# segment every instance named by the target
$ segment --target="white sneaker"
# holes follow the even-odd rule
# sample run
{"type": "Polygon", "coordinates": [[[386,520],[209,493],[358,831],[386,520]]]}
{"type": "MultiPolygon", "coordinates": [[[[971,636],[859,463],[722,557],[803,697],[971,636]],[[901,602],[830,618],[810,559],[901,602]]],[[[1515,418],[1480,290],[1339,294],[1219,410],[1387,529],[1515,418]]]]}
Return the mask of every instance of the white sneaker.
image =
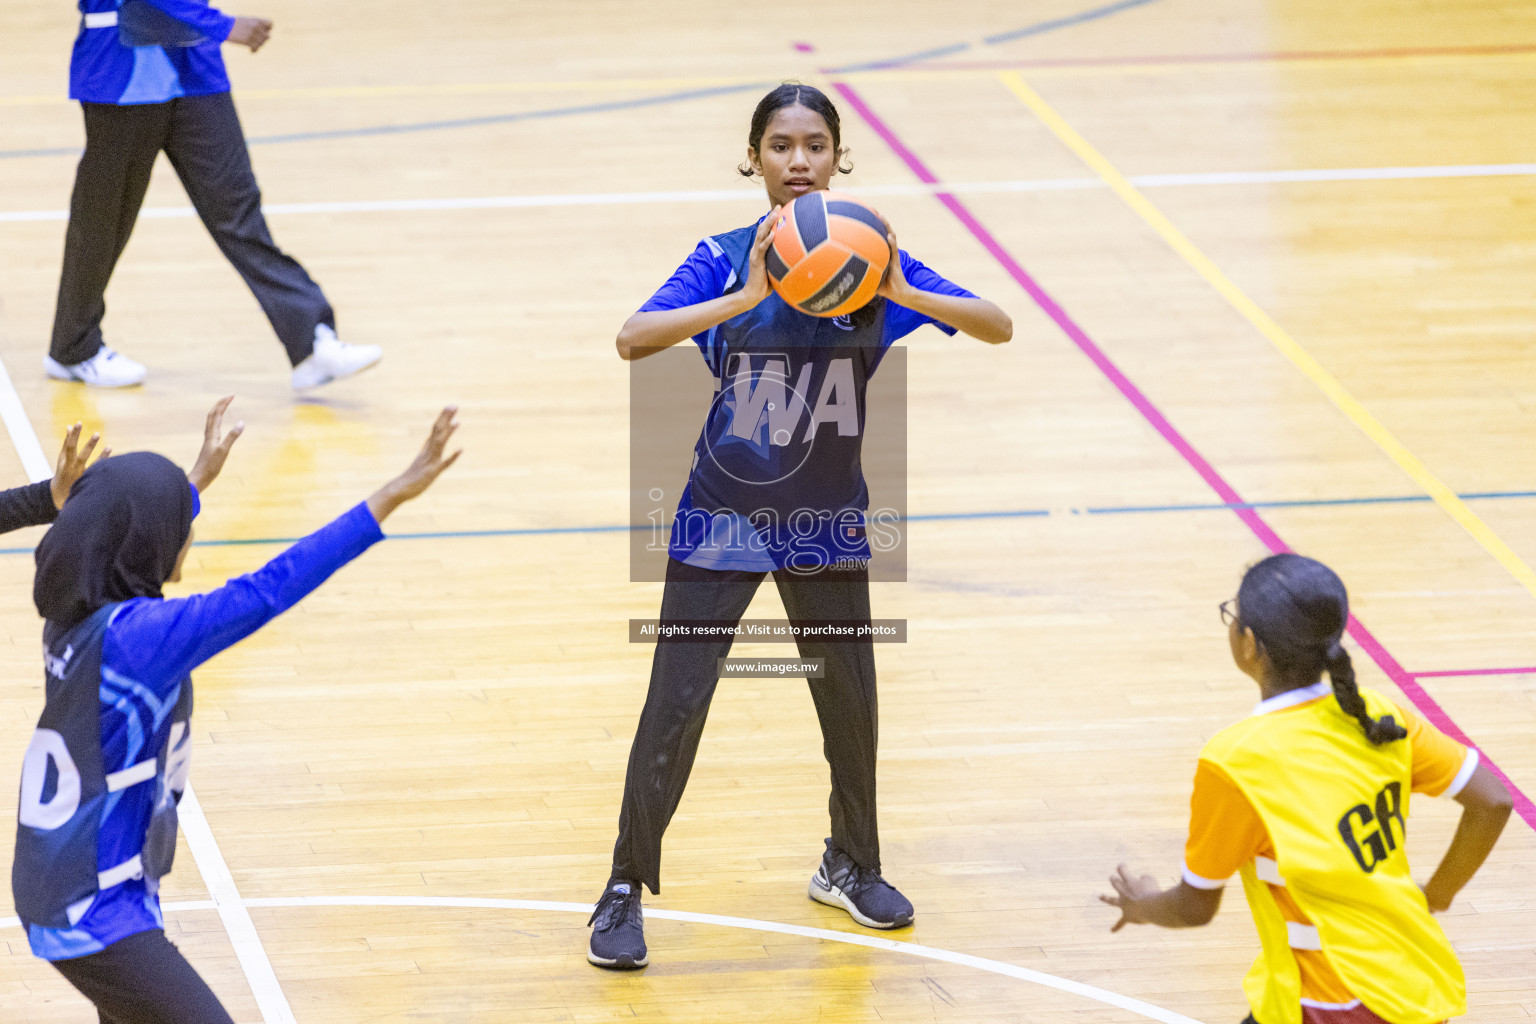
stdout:
{"type": "Polygon", "coordinates": [[[143,382],[147,374],[146,367],[104,345],[88,360],[71,365],[61,364],[50,356],[45,356],[44,363],[46,374],[53,379],[81,382],[89,386],[108,388],[117,388],[137,385],[143,382]]]}
{"type": "Polygon", "coordinates": [[[292,386],[298,390],[311,389],[357,373],[377,363],[382,357],[382,349],[378,346],[350,345],[340,341],[331,327],[322,324],[316,326],[314,352],[292,370],[292,386]]]}

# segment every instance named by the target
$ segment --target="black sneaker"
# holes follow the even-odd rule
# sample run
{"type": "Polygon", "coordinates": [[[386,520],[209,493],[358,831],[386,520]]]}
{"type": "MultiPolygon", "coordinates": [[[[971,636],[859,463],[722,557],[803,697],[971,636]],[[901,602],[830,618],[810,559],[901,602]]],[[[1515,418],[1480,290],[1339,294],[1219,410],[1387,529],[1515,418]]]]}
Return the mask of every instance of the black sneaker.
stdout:
{"type": "Polygon", "coordinates": [[[615,970],[631,970],[645,967],[649,963],[643,931],[643,919],[639,883],[615,880],[601,896],[588,923],[593,926],[587,957],[592,965],[615,970]]]}
{"type": "Polygon", "coordinates": [[[914,916],[914,907],[906,898],[878,874],[858,865],[828,838],[826,842],[826,851],[808,889],[809,897],[818,902],[845,910],[860,924],[874,929],[894,929],[910,925],[914,916]]]}

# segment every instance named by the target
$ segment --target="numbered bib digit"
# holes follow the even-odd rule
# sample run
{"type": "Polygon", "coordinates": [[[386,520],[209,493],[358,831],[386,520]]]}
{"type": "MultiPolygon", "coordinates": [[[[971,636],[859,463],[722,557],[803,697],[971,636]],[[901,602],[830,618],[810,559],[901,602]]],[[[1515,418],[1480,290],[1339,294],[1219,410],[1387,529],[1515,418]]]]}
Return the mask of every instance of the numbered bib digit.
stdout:
{"type": "Polygon", "coordinates": [[[35,732],[25,755],[22,776],[18,818],[22,825],[45,830],[57,829],[69,821],[78,809],[81,795],[81,778],[62,735],[55,730],[39,728],[35,732]],[[46,802],[43,795],[49,779],[50,762],[54,769],[55,785],[46,802]]]}

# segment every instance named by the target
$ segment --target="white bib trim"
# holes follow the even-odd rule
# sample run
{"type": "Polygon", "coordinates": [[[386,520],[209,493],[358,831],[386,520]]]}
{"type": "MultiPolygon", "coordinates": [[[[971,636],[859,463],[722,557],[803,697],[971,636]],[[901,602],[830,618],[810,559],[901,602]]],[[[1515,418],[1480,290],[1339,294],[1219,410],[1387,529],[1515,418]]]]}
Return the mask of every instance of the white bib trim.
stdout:
{"type": "Polygon", "coordinates": [[[1184,882],[1194,888],[1209,891],[1223,888],[1226,884],[1226,880],[1217,880],[1209,879],[1193,873],[1185,863],[1181,870],[1181,877],[1184,882]]]}
{"type": "Polygon", "coordinates": [[[1445,798],[1454,799],[1466,786],[1475,772],[1480,760],[1480,755],[1478,749],[1470,746],[1467,751],[1467,755],[1459,772],[1450,784],[1440,795],[1445,798]]]}
{"type": "Polygon", "coordinates": [[[66,907],[66,915],[71,927],[76,926],[93,904],[95,899],[94,894],[66,907]]]}
{"type": "Polygon", "coordinates": [[[1251,714],[1253,716],[1260,716],[1328,696],[1333,692],[1330,680],[1325,679],[1309,686],[1291,690],[1263,700],[1256,704],[1251,714]]]}
{"type": "Polygon", "coordinates": [[[1342,1003],[1325,1002],[1301,997],[1299,1001],[1300,1005],[1316,1009],[1340,1011],[1353,1009],[1362,1005],[1361,1000],[1355,999],[1342,1003]]]}
{"type": "Polygon", "coordinates": [[[152,758],[138,763],[119,771],[111,773],[106,776],[107,788],[109,792],[116,792],[136,784],[153,779],[157,773],[157,760],[152,758]]]}
{"type": "Polygon", "coordinates": [[[98,874],[98,890],[105,890],[132,879],[141,878],[143,874],[142,857],[136,854],[132,859],[98,874]]]}
{"type": "Polygon", "coordinates": [[[1286,885],[1284,878],[1280,875],[1276,861],[1266,857],[1256,857],[1254,862],[1255,866],[1255,873],[1258,879],[1269,884],[1282,887],[1286,885]]]}
{"type": "Polygon", "coordinates": [[[1315,926],[1302,924],[1294,922],[1286,922],[1289,946],[1293,949],[1317,951],[1321,951],[1322,947],[1318,930],[1315,926]]]}

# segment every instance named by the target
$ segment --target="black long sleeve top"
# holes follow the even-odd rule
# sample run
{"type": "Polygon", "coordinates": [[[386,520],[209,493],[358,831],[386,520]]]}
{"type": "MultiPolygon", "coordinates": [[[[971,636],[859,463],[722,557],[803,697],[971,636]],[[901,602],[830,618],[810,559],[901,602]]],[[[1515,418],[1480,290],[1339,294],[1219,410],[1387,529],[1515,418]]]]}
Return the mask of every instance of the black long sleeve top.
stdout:
{"type": "Polygon", "coordinates": [[[51,481],[47,480],[24,486],[0,491],[0,534],[29,526],[50,524],[57,518],[58,510],[54,504],[50,487],[51,481]]]}

